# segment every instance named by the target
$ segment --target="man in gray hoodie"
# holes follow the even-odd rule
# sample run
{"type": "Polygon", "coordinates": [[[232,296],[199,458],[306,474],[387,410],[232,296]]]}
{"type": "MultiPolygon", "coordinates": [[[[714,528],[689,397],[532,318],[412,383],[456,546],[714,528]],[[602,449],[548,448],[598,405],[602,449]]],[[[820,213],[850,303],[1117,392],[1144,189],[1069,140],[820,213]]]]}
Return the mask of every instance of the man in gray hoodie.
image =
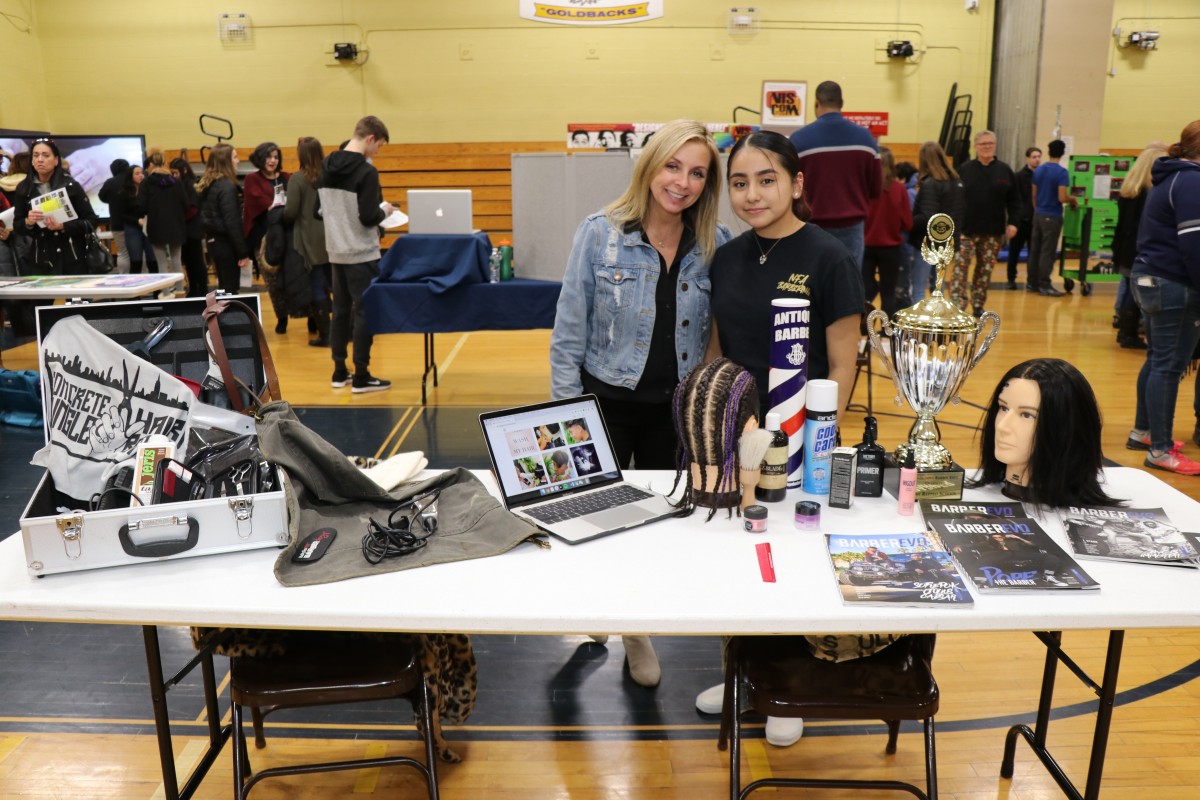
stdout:
{"type": "Polygon", "coordinates": [[[335,389],[351,384],[354,394],[390,389],[391,382],[371,375],[368,368],[373,337],[367,326],[362,301],[363,293],[378,273],[380,254],[378,225],[392,212],[391,204],[383,202],[378,170],[369,162],[390,139],[386,126],[376,116],[365,116],[356,123],[353,137],[344,148],[326,157],[318,184],[318,212],[324,220],[327,248],[332,270],[333,311],[330,334],[331,352],[336,366],[330,383],[335,389]],[[347,367],[347,344],[353,338],[353,377],[347,367]]]}

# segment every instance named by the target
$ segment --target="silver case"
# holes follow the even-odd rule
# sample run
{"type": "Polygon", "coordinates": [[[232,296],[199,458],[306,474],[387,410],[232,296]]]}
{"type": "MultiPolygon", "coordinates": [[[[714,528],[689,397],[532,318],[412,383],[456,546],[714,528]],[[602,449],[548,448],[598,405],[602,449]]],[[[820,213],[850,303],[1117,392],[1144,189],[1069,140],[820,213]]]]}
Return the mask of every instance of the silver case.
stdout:
{"type": "MultiPolygon", "coordinates": [[[[37,576],[270,547],[283,547],[289,543],[286,498],[283,490],[231,498],[214,498],[185,502],[95,511],[74,511],[38,517],[29,514],[41,493],[53,491],[49,474],[43,476],[20,521],[27,568],[31,575],[37,576]],[[196,544],[171,555],[140,555],[137,546],[149,537],[175,543],[181,547],[187,544],[189,519],[196,523],[196,544]],[[129,526],[128,537],[134,552],[128,552],[121,539],[122,526],[129,526]],[[182,522],[174,524],[165,521],[178,517],[182,522]]],[[[280,481],[287,480],[282,470],[278,470],[280,481]]]]}
{"type": "MultiPolygon", "coordinates": [[[[32,517],[33,509],[44,510],[53,506],[54,486],[49,473],[45,473],[19,520],[29,574],[38,576],[271,547],[282,548],[290,542],[285,490],[253,494],[242,498],[213,498],[184,502],[91,511],[78,510],[32,517]],[[196,544],[169,555],[140,555],[128,552],[121,540],[121,527],[130,526],[129,538],[134,544],[149,537],[187,544],[189,524],[161,524],[172,517],[196,521],[196,544]]],[[[134,301],[126,304],[106,303],[107,308],[123,305],[140,308],[146,301],[134,301]]],[[[277,468],[281,488],[287,479],[283,470],[277,468]]],[[[248,298],[256,312],[259,300],[254,294],[248,298]]],[[[155,301],[167,308],[180,301],[155,301]]],[[[39,321],[39,345],[43,334],[39,321]]],[[[85,314],[90,305],[80,306],[85,314]]]]}

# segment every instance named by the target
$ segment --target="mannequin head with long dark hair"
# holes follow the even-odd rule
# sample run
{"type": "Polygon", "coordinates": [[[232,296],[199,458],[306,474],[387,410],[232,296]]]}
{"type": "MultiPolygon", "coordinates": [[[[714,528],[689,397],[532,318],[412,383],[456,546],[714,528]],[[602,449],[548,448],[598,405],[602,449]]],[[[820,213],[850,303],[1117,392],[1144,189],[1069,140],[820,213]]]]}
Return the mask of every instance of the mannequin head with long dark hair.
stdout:
{"type": "Polygon", "coordinates": [[[1015,365],[1001,378],[987,407],[982,430],[979,474],[969,485],[976,486],[1004,482],[1007,493],[1043,505],[1055,507],[1116,505],[1120,502],[1109,496],[1100,485],[1102,462],[1101,437],[1102,421],[1095,395],[1086,378],[1072,364],[1057,358],[1036,358],[1015,365]]]}

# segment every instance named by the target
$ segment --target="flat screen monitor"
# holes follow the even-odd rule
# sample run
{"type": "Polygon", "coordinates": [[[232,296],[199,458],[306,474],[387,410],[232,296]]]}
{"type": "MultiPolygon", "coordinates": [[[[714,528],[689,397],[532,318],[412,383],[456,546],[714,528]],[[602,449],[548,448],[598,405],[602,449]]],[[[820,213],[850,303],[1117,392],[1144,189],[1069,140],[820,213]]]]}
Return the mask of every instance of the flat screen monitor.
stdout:
{"type": "MultiPolygon", "coordinates": [[[[142,165],[145,158],[145,137],[141,135],[52,135],[63,158],[69,162],[72,177],[82,185],[97,216],[106,220],[109,215],[108,205],[99,201],[98,193],[104,182],[112,177],[110,166],[115,159],[121,158],[133,165],[142,165]]],[[[30,148],[32,139],[0,139],[0,147],[15,154],[30,148]]]]}

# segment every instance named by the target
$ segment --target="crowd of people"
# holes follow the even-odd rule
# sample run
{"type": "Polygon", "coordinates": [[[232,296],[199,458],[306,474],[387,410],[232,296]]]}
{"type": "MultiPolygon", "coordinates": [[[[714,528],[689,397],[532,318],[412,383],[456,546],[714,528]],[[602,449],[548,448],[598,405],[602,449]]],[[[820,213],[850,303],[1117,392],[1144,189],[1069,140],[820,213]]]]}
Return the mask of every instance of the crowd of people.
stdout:
{"type": "MultiPolygon", "coordinates": [[[[257,268],[264,278],[277,320],[275,333],[286,334],[289,317],[307,317],[313,346],[330,348],[334,369],[330,385],[357,393],[387,390],[391,382],[371,375],[369,365],[372,340],[361,304],[362,293],[379,272],[379,225],[393,209],[383,201],[378,172],[369,161],[388,140],[387,127],[375,116],[359,120],[351,138],[327,158],[318,139],[302,136],[297,147],[301,170],[292,176],[282,169],[282,150],[275,142],[262,142],[249,157],[257,170],[239,181],[237,151],[226,142],[211,147],[200,179],[184,157],[167,161],[163,151],[152,148],[141,165],[117,158],[110,163],[111,176],[99,189],[98,198],[107,205],[115,255],[112,268],[119,273],[183,273],[188,297],[203,297],[209,290],[209,261],[219,290],[234,295],[248,286],[248,276],[257,268]],[[272,249],[269,231],[278,228],[272,249]]],[[[0,224],[0,276],[88,274],[87,238],[101,223],[80,182],[75,180],[53,137],[40,137],[14,156],[0,185],[0,211],[14,206],[12,226],[0,224]],[[69,200],[74,218],[63,221],[42,211],[41,197],[62,190],[69,200]]],[[[28,303],[6,303],[6,315],[18,337],[35,332],[28,303]]]]}

